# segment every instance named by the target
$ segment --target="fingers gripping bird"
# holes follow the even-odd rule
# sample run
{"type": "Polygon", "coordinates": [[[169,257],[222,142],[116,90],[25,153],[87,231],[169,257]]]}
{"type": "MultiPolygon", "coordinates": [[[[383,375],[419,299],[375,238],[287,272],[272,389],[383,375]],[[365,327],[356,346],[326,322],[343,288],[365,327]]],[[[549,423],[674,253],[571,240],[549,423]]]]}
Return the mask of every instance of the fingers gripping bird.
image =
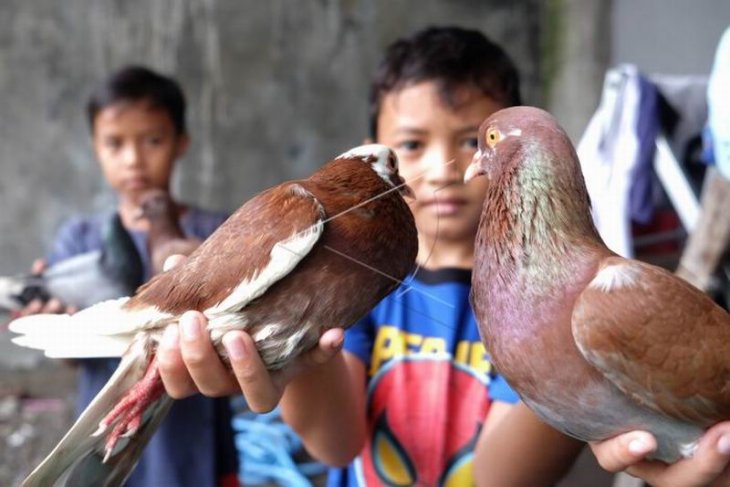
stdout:
{"type": "Polygon", "coordinates": [[[590,203],[575,150],[553,116],[533,107],[514,107],[492,114],[479,129],[479,149],[465,175],[466,180],[485,174],[490,181],[475,245],[475,265],[471,298],[483,338],[494,363],[525,401],[543,420],[562,431],[583,440],[602,440],[630,430],[648,430],[657,437],[658,448],[653,457],[668,463],[692,455],[704,429],[730,417],[730,315],[697,289],[661,268],[617,256],[605,246],[591,220],[590,203]]]}
{"type": "Polygon", "coordinates": [[[144,445],[173,401],[165,394],[153,354],[166,326],[177,321],[185,310],[201,310],[209,320],[208,332],[222,357],[226,356],[220,340],[228,330],[245,329],[252,337],[268,369],[281,369],[304,350],[314,347],[326,328],[350,326],[396,287],[413,267],[418,247],[414,219],[402,195],[411,191],[398,173],[397,158],[391,150],[381,145],[359,146],[324,165],[307,179],[287,182],[264,191],[245,203],[181,265],[156,276],[131,297],[102,303],[73,315],[38,315],[13,321],[9,329],[24,335],[17,338],[24,345],[43,349],[51,357],[81,357],[123,355],[120,365],[111,379],[49,456],[25,480],[24,486],[73,485],[120,485],[133,468],[144,445]]]}
{"type": "Polygon", "coordinates": [[[143,264],[131,236],[124,227],[118,214],[114,212],[102,227],[102,248],[75,256],[55,264],[45,270],[41,274],[12,277],[0,277],[0,309],[19,310],[34,299],[46,300],[53,296],[67,305],[72,305],[78,308],[86,308],[101,301],[131,295],[143,281],[143,264]]]}

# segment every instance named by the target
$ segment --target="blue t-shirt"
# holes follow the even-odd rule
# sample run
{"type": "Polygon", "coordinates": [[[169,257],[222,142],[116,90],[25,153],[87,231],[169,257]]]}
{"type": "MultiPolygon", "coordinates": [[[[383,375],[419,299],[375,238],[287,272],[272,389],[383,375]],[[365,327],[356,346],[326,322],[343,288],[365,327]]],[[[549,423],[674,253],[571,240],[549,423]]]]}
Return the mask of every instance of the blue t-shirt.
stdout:
{"type": "Polygon", "coordinates": [[[492,401],[517,402],[518,396],[494,370],[480,338],[477,326],[469,301],[472,271],[461,269],[442,269],[434,271],[420,269],[396,290],[379,303],[375,309],[346,332],[344,349],[362,359],[367,371],[367,438],[363,452],[345,469],[330,469],[328,486],[433,485],[473,485],[472,468],[473,449],[492,401]]]}
{"type": "MultiPolygon", "coordinates": [[[[198,395],[175,402],[145,449],[139,462],[125,484],[128,487],[220,487],[222,479],[228,480],[237,475],[237,459],[231,423],[232,412],[227,398],[213,399],[198,395]]],[[[72,218],[59,230],[48,259],[49,265],[76,255],[102,248],[101,230],[103,223],[111,217],[111,212],[91,216],[72,218]]],[[[77,408],[79,415],[106,383],[119,363],[119,359],[89,359],[80,361],[81,366],[77,398],[77,408]]],[[[183,230],[187,236],[205,239],[227,218],[226,214],[190,208],[182,216],[180,222],[183,230]]],[[[150,276],[150,260],[147,248],[147,232],[131,231],[131,235],[142,259],[145,270],[145,282],[150,276]]]]}

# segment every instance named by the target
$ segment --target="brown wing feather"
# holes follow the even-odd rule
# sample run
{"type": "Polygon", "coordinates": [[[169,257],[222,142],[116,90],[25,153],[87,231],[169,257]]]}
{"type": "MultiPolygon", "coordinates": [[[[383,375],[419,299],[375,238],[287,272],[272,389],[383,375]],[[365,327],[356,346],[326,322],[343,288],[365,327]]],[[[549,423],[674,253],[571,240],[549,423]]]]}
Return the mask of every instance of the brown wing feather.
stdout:
{"type": "Polygon", "coordinates": [[[697,289],[663,269],[635,261],[614,257],[605,260],[604,265],[629,265],[637,278],[632,285],[621,286],[608,292],[589,286],[578,298],[572,316],[572,328],[577,344],[587,360],[600,370],[625,393],[653,409],[671,416],[702,424],[710,424],[730,417],[730,315],[697,289]]]}
{"type": "Polygon", "coordinates": [[[127,304],[128,308],[145,307],[151,305],[157,306],[163,311],[175,314],[191,309],[204,310],[222,301],[240,282],[250,279],[268,264],[273,246],[298,232],[304,231],[324,218],[322,206],[312,195],[296,182],[288,182],[274,187],[257,195],[241,207],[190,255],[185,264],[158,275],[138,290],[137,294],[127,304]]]}

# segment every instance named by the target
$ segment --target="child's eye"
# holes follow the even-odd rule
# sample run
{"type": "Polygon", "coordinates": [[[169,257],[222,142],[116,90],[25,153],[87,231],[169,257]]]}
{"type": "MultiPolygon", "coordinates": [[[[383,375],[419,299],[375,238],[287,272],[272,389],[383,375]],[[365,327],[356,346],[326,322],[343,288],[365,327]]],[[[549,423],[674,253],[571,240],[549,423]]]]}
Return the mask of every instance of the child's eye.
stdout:
{"type": "Polygon", "coordinates": [[[121,147],[122,143],[120,139],[114,138],[108,138],[104,139],[104,146],[108,149],[113,150],[117,150],[121,147]]]}
{"type": "Polygon", "coordinates": [[[470,137],[462,141],[462,147],[468,150],[472,151],[476,151],[478,148],[478,141],[477,137],[470,137]]]}
{"type": "Polygon", "coordinates": [[[407,152],[410,151],[415,151],[422,148],[423,144],[419,141],[415,140],[404,140],[397,144],[396,147],[398,150],[407,152]]]}
{"type": "Polygon", "coordinates": [[[158,146],[162,144],[163,142],[163,137],[157,136],[150,136],[145,139],[146,143],[149,145],[154,146],[158,146]]]}

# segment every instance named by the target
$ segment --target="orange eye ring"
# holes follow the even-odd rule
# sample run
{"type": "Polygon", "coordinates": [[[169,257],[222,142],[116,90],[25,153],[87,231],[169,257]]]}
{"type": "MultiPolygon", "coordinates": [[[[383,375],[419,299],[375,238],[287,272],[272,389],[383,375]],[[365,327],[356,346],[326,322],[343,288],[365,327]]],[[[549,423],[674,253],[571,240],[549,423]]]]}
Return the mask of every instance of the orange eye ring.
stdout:
{"type": "Polygon", "coordinates": [[[491,128],[487,130],[485,138],[486,138],[486,142],[489,146],[493,146],[501,140],[501,134],[498,129],[493,128],[491,128]]]}

